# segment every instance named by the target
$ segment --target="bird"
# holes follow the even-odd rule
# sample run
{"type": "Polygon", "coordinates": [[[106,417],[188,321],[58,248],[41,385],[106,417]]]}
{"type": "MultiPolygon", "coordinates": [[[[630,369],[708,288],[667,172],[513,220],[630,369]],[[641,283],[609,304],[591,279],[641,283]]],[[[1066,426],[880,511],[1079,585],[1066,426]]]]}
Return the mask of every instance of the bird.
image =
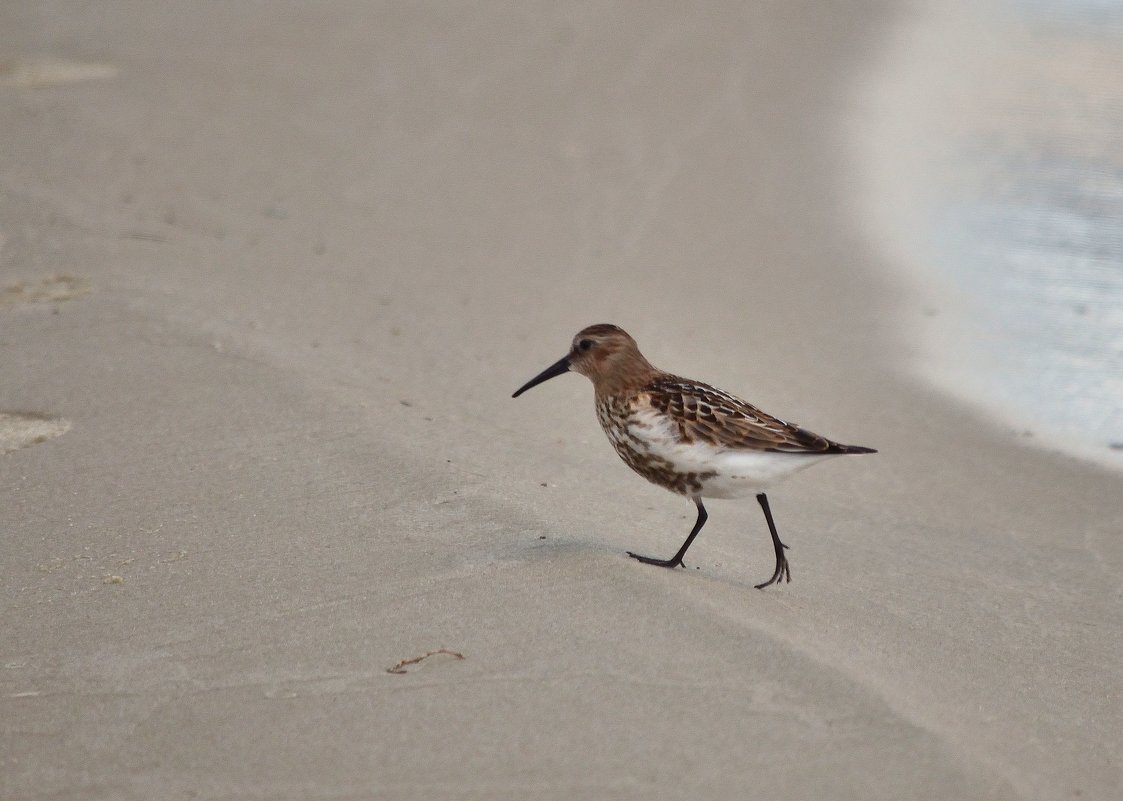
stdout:
{"type": "Polygon", "coordinates": [[[698,510],[695,524],[676,554],[668,560],[626,552],[641,563],[670,568],[682,566],[685,554],[709,517],[702,499],[743,498],[754,494],[765,516],[776,556],[773,576],[754,587],[761,589],[791,579],[790,567],[772,515],[766,492],[774,483],[816,463],[839,455],[877,453],[874,448],[842,444],[768,414],[736,396],[699,381],[685,378],[657,369],[643,356],[631,335],[614,324],[595,324],[578,331],[567,354],[512,393],[513,399],[545,381],[573,371],[592,380],[597,419],[621,459],[644,479],[691,500],[698,510]]]}

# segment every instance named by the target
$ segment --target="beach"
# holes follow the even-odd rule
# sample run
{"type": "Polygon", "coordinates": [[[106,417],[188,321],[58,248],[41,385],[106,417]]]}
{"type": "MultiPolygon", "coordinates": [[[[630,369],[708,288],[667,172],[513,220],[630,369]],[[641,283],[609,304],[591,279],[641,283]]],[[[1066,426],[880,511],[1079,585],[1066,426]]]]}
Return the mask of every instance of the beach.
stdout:
{"type": "Polygon", "coordinates": [[[850,156],[861,85],[911,9],[899,3],[653,5],[640,12],[612,4],[80,4],[46,2],[0,9],[0,529],[0,797],[7,799],[683,799],[1112,799],[1123,791],[1121,475],[1045,447],[933,388],[917,375],[914,330],[927,312],[907,271],[870,236],[850,156]],[[580,327],[603,321],[624,326],[655,365],[706,381],[831,438],[880,450],[814,467],[768,493],[792,568],[792,583],[757,591],[773,565],[769,534],[755,502],[716,502],[683,570],[660,570],[628,559],[626,550],[671,555],[691,527],[693,505],[630,474],[603,438],[585,378],[564,375],[514,400],[510,393],[561,356],[580,327]]]}

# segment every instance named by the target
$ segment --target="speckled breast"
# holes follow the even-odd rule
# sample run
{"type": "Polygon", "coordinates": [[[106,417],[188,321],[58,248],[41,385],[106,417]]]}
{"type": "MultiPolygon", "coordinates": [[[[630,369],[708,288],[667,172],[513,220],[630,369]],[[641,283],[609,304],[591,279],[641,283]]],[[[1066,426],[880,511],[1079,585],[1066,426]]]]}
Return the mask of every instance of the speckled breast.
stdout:
{"type": "Polygon", "coordinates": [[[652,453],[649,444],[651,433],[648,425],[639,419],[634,401],[605,398],[597,400],[596,407],[597,417],[609,440],[622,460],[637,473],[649,481],[678,494],[692,497],[701,494],[704,481],[714,476],[712,472],[701,473],[676,470],[673,462],[662,456],[652,453]]]}

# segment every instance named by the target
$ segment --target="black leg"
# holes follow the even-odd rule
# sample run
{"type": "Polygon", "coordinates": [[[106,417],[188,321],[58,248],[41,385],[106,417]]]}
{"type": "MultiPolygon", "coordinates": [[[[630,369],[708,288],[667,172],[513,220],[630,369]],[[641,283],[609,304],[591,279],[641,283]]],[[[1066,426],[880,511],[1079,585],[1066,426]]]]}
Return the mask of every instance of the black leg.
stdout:
{"type": "Polygon", "coordinates": [[[774,546],[776,561],[774,573],[769,580],[755,586],[760,590],[774,583],[785,580],[790,582],[790,571],[788,563],[783,551],[787,546],[780,541],[770,510],[767,498],[763,492],[756,496],[764,512],[774,546]]]}
{"type": "Polygon", "coordinates": [[[698,514],[696,522],[691,532],[675,556],[667,560],[663,560],[639,555],[628,551],[629,556],[647,564],[672,568],[683,565],[683,558],[690,545],[705,523],[708,516],[700,498],[694,498],[698,510],[698,514]]]}

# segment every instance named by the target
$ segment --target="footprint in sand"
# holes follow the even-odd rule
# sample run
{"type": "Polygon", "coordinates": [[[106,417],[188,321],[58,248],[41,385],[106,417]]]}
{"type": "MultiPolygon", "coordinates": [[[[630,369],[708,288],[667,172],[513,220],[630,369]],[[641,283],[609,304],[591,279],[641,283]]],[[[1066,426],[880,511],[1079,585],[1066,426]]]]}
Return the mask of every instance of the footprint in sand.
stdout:
{"type": "Polygon", "coordinates": [[[69,430],[71,423],[66,419],[37,413],[17,412],[0,412],[0,454],[35,445],[59,436],[69,430]]]}
{"type": "Polygon", "coordinates": [[[0,61],[0,83],[23,88],[38,89],[86,81],[110,79],[116,77],[119,71],[117,67],[107,64],[70,61],[47,57],[0,61]]]}
{"type": "Polygon", "coordinates": [[[90,290],[82,280],[76,277],[67,275],[54,275],[40,281],[24,281],[0,288],[0,304],[45,303],[67,301],[88,293],[90,290]]]}

